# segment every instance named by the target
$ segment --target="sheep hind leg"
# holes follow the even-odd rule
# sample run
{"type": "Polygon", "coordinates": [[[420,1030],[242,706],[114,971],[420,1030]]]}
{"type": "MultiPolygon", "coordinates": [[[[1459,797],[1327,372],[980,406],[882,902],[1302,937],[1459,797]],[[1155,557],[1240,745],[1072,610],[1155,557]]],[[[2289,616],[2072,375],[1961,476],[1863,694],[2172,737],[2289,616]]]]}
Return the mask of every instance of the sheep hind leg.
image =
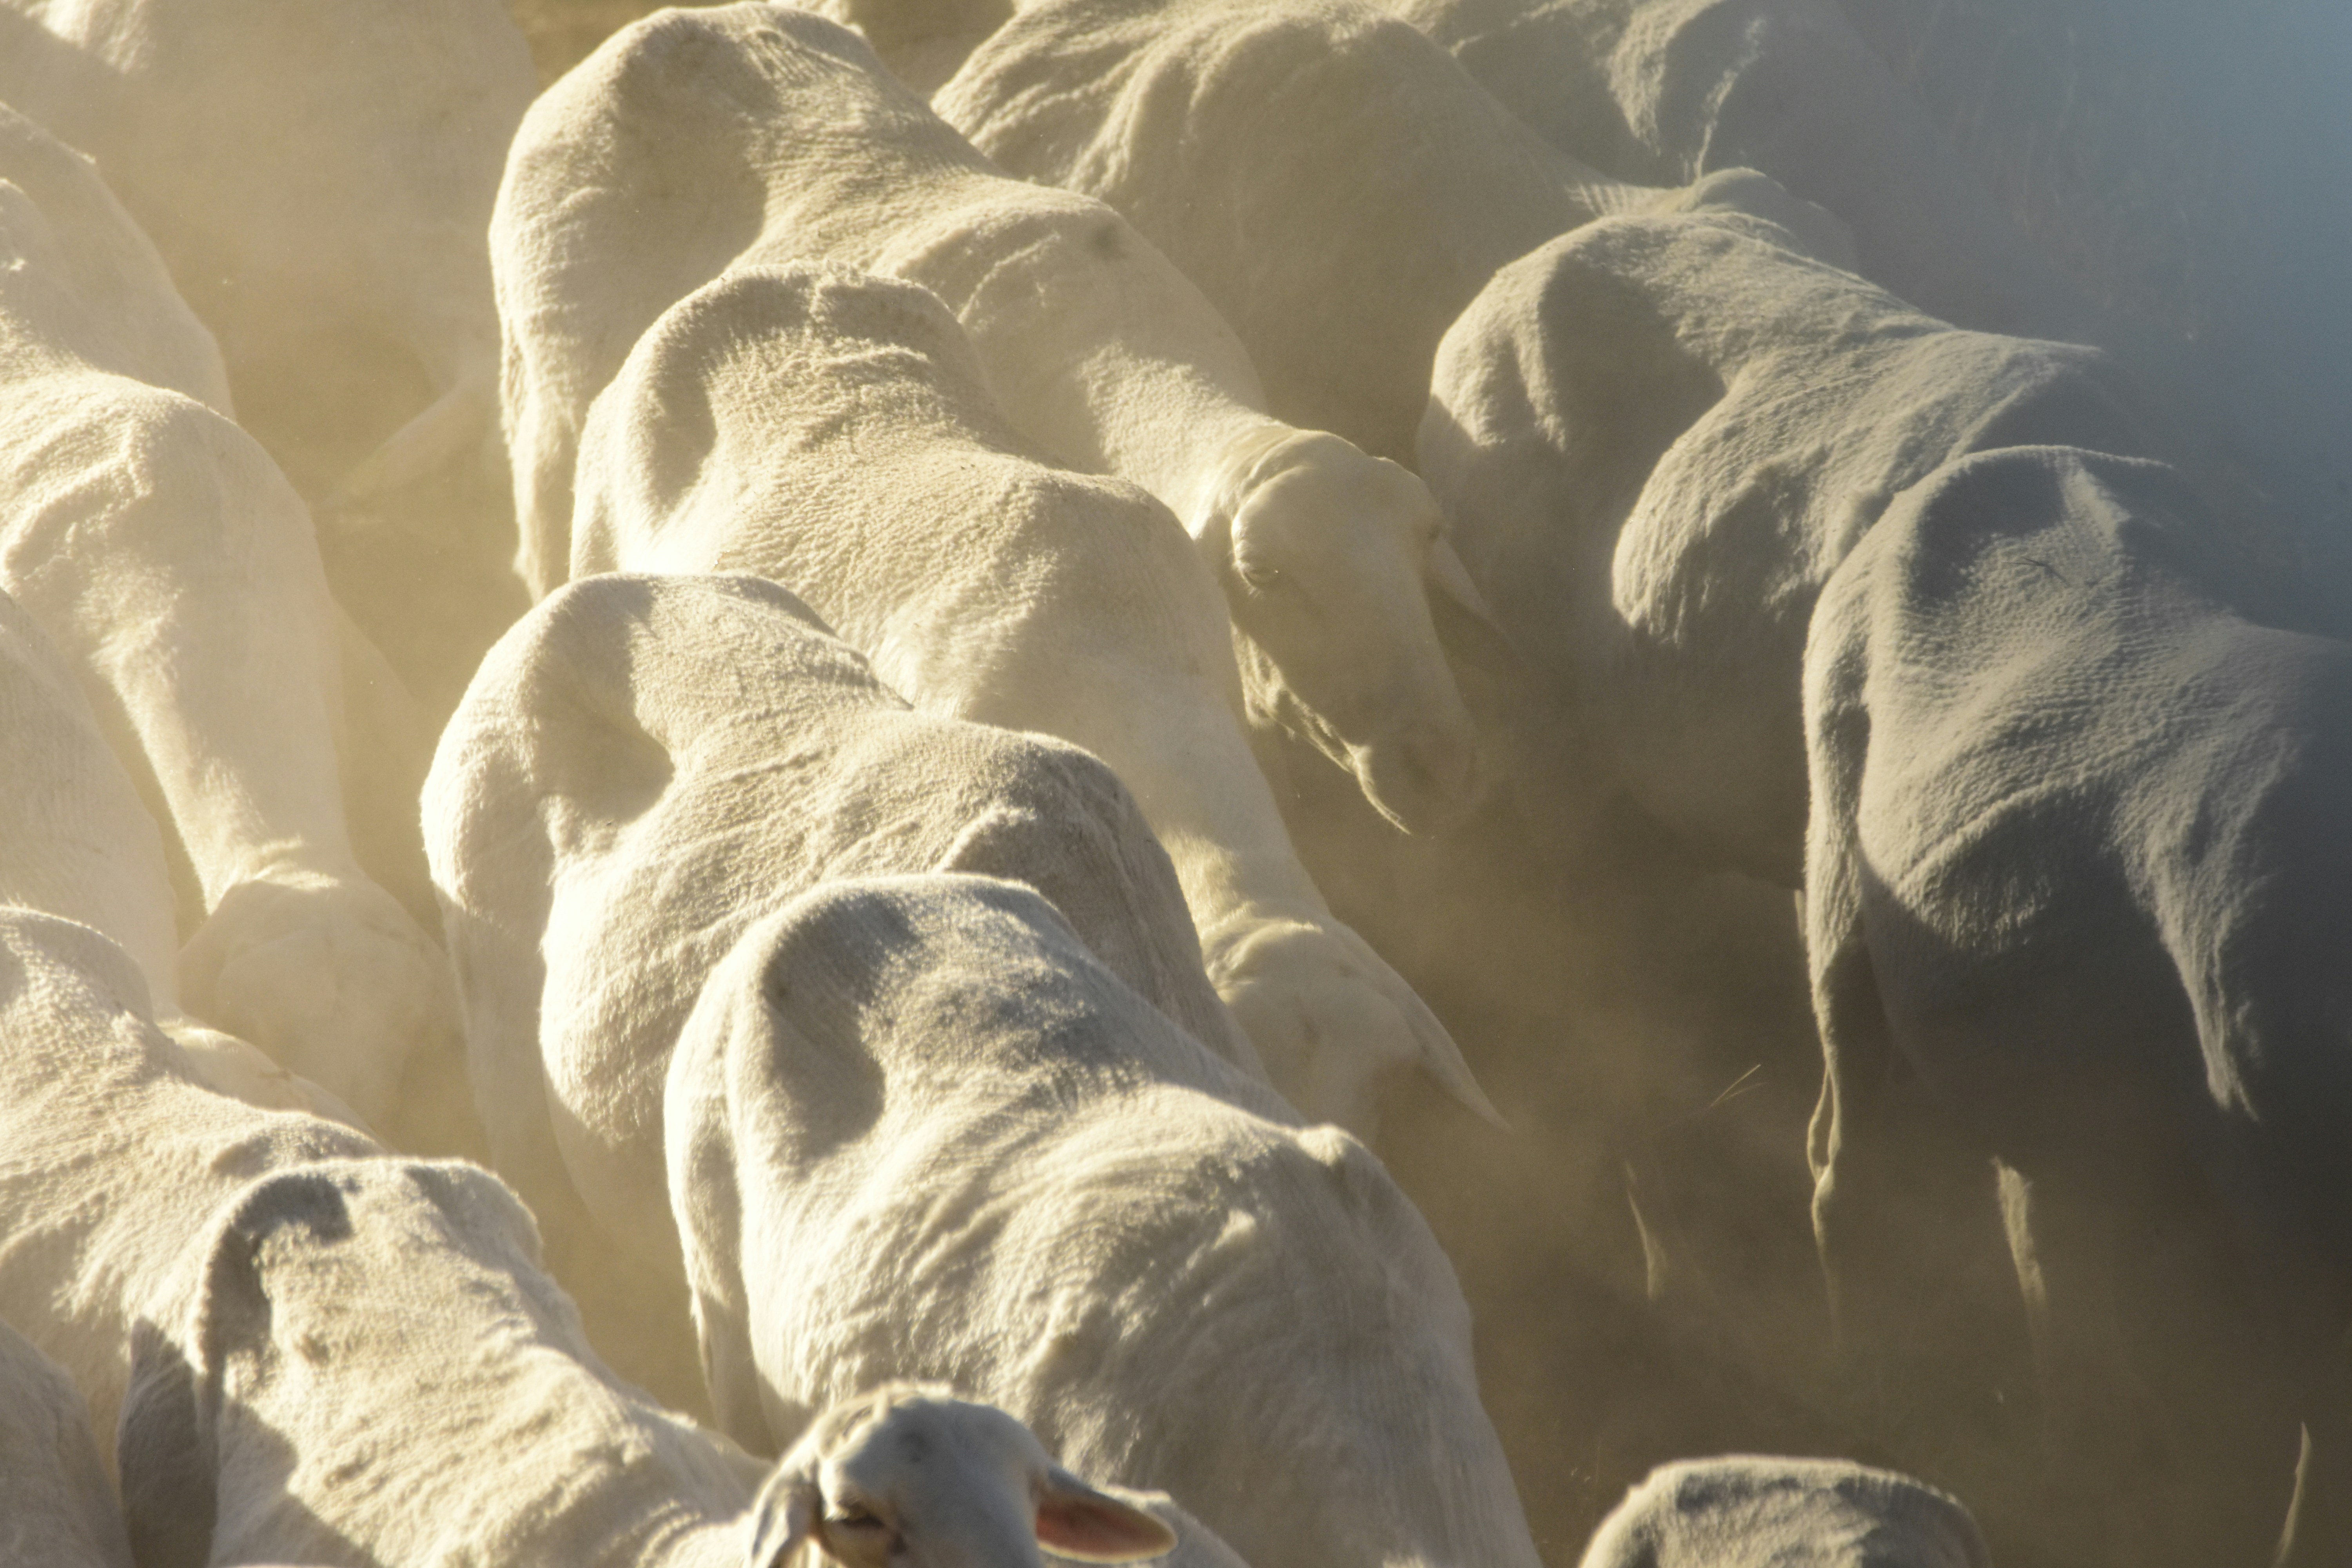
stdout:
{"type": "Polygon", "coordinates": [[[2148,1568],[2261,1563],[2287,1510],[2296,1439],[2293,1392],[2263,1330],[2264,1308],[2236,1287],[2248,1278],[2221,1215],[2179,1190],[2119,1192],[2071,1172],[2034,1179],[2004,1178],[2005,1208],[2033,1335],[2044,1426],[2043,1515],[2050,1540],[2073,1562],[2148,1568]]]}
{"type": "Polygon", "coordinates": [[[2352,1332],[2330,1347],[2305,1426],[2294,1494],[2273,1568],[2328,1568],[2352,1562],[2352,1332]]]}
{"type": "Polygon", "coordinates": [[[2022,1327],[2001,1241],[1991,1162],[1940,1117],[1898,1053],[1866,949],[1857,935],[1833,947],[1815,975],[1827,1069],[1810,1138],[1816,1181],[1813,1215],[1848,1400],[1862,1433],[1906,1468],[1938,1471],[1949,1485],[1967,1488],[2009,1449],[2019,1412],[2007,1385],[2021,1380],[2022,1327]]]}
{"type": "Polygon", "coordinates": [[[2042,1471],[2036,1481],[2035,1530],[2058,1560],[2119,1568],[2136,1559],[2124,1542],[2135,1526],[2118,1515],[2116,1500],[2139,1475],[2164,1468],[2149,1447],[2158,1428],[2126,1418],[2127,1410],[2148,1408],[2143,1391],[2135,1398],[2129,1372],[2117,1354],[2108,1232],[2080,1207],[2061,1200],[2049,1186],[2004,1165],[2000,1176],[2003,1215],[2027,1314],[2040,1397],[2042,1471]]]}

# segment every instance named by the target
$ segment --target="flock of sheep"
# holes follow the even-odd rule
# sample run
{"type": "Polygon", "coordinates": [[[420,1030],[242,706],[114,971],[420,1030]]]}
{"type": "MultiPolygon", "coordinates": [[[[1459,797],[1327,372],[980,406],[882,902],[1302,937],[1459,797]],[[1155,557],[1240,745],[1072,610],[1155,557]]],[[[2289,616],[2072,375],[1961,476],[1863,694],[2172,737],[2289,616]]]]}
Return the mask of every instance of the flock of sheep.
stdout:
{"type": "MultiPolygon", "coordinates": [[[[2305,563],[2204,427],[2179,355],[2103,316],[2012,234],[1828,0],[841,0],[660,11],[623,27],[545,90],[497,0],[5,0],[0,33],[0,1562],[68,1565],[518,1563],[981,1568],[1164,1557],[1178,1568],[1538,1568],[1741,1567],[2021,1568],[2352,1564],[2352,593],[2305,563]],[[1536,1137],[1479,1027],[1556,958],[1498,935],[1535,889],[1635,933],[1680,925],[1738,1012],[1743,961],[1811,989],[1810,1122],[1753,1169],[1799,1174],[1820,1358],[1800,1366],[1825,1458],[1692,1458],[1656,1469],[1593,1534],[1494,1398],[1518,1380],[1563,1430],[1594,1418],[1472,1330],[1449,1215],[1551,1199],[1458,1182],[1428,1222],[1392,1175],[1536,1137]]],[[[1669,1319],[1753,1207],[1740,1178],[1662,1194],[1618,1126],[1577,1157],[1614,1169],[1650,1310],[1669,1319]]],[[[1727,1262],[1709,1312],[1769,1317],[1727,1262]]]]}

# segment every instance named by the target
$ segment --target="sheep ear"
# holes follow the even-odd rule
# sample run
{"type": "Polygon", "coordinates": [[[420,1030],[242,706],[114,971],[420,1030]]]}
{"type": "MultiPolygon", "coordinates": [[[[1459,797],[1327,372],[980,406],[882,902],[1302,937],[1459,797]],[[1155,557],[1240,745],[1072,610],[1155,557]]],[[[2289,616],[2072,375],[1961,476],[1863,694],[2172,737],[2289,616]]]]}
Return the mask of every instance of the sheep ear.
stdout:
{"type": "Polygon", "coordinates": [[[1449,597],[1498,635],[1504,635],[1493,611],[1479,591],[1450,541],[1441,535],[1433,543],[1428,556],[1429,579],[1449,597]]]}
{"type": "Polygon", "coordinates": [[[1057,1555],[1088,1563],[1123,1563],[1162,1555],[1174,1548],[1178,1538],[1167,1524],[1140,1509],[1097,1490],[1057,1467],[1051,1469],[1039,1498],[1034,1521],[1038,1544],[1057,1555]]]}
{"type": "Polygon", "coordinates": [[[814,1539],[821,1499],[814,1478],[801,1471],[780,1469],[770,1478],[754,1504],[744,1568],[788,1568],[799,1552],[814,1539]]]}

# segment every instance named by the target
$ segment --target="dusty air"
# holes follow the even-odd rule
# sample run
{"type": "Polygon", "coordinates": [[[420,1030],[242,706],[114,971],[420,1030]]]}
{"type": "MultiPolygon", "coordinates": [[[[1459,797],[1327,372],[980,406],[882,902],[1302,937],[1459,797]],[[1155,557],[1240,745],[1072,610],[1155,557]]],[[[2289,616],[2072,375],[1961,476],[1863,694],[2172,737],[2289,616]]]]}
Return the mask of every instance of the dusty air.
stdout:
{"type": "Polygon", "coordinates": [[[817,0],[656,9],[636,0],[0,0],[0,1568],[2352,1568],[2352,12],[2041,0],[817,0]]]}

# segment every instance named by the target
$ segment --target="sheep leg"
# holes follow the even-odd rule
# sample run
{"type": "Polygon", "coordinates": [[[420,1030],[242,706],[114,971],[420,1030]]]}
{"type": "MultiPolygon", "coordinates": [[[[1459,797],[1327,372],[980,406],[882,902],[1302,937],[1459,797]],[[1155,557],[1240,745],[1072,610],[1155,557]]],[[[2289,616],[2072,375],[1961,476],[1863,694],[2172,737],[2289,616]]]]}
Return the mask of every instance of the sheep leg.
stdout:
{"type": "MultiPolygon", "coordinates": [[[[1825,1079],[1810,1137],[1815,1180],[1813,1220],[1826,1282],[1843,1395],[1861,1431],[1906,1468],[1933,1471],[1999,1516],[2006,1497],[2025,1487],[2004,1472],[2021,1412],[2009,1398],[2011,1383],[2025,1384],[2023,1327],[2000,1232],[1992,1162],[1930,1106],[1900,1051],[1857,919],[1835,936],[1814,925],[1815,1002],[1824,1046],[1825,1079]]],[[[1817,923],[1834,900],[1809,898],[1809,917],[1817,923]]]]}
{"type": "Polygon", "coordinates": [[[2311,1404],[2296,1474],[2296,1488],[2273,1568],[2314,1568],[2352,1561],[2352,1333],[2332,1346],[2322,1369],[2321,1385],[2311,1404]]]}
{"type": "Polygon", "coordinates": [[[2069,1167],[2011,1184],[2006,1209],[2033,1338],[2043,1409],[2048,1530],[2080,1534],[2067,1542],[2067,1561],[2141,1564],[2254,1563],[2273,1545],[2289,1505],[2297,1437],[2295,1391],[2273,1310],[2246,1265],[2239,1237],[2210,1195],[2135,1172],[2127,1184],[2069,1167]]]}
{"type": "Polygon", "coordinates": [[[1923,1148],[1905,1129],[1909,1111],[1895,1080],[1902,1068],[1859,929],[1837,944],[1815,978],[1815,1002],[1824,1048],[1824,1082],[1810,1131],[1815,1237],[1822,1261],[1838,1357],[1865,1386],[1886,1384],[1914,1342],[1935,1271],[1931,1260],[1944,1230],[1917,1167],[1923,1148]]]}

